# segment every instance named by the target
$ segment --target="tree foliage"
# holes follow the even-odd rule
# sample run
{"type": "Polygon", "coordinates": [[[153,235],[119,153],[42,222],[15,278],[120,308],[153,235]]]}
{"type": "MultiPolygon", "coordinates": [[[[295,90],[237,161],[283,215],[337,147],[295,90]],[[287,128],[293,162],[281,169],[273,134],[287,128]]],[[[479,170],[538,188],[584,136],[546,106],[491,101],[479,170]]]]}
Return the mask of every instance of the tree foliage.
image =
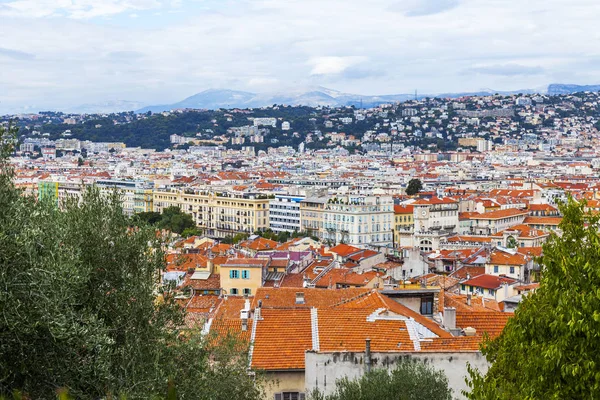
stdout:
{"type": "Polygon", "coordinates": [[[171,207],[165,208],[162,213],[154,212],[143,212],[135,215],[135,221],[137,224],[144,223],[179,234],[186,237],[196,235],[200,235],[202,232],[198,228],[191,215],[182,212],[180,208],[172,205],[171,207]]]}
{"type": "Polygon", "coordinates": [[[452,400],[452,391],[448,386],[448,381],[443,371],[436,370],[421,361],[413,361],[407,360],[401,362],[390,372],[384,369],[377,369],[357,379],[342,378],[336,382],[336,390],[333,394],[325,395],[317,390],[310,396],[312,400],[441,400],[452,400]]]}
{"type": "Polygon", "coordinates": [[[166,396],[168,380],[174,381],[179,399],[216,398],[254,399],[260,395],[260,389],[246,373],[246,362],[237,349],[209,346],[200,334],[185,327],[183,311],[175,301],[172,287],[159,284],[159,273],[165,266],[160,241],[151,227],[130,228],[130,221],[123,213],[117,196],[108,199],[93,188],[83,194],[83,201],[67,200],[60,209],[49,201],[36,201],[23,195],[12,183],[13,172],[7,160],[8,150],[3,146],[0,161],[0,313],[0,395],[22,390],[23,398],[42,399],[54,398],[58,388],[64,388],[76,399],[96,399],[123,395],[130,399],[149,399],[166,396]]]}
{"type": "Polygon", "coordinates": [[[562,237],[553,233],[543,249],[543,256],[538,260],[542,267],[542,277],[539,289],[533,294],[526,296],[500,336],[484,345],[482,351],[491,365],[486,375],[471,369],[469,383],[472,390],[467,394],[470,399],[593,399],[600,397],[600,274],[600,238],[598,234],[600,215],[585,212],[585,204],[569,199],[568,203],[559,207],[564,217],[559,227],[562,231],[562,237]]]}
{"type": "Polygon", "coordinates": [[[406,194],[411,196],[416,194],[419,193],[422,189],[422,184],[420,180],[415,178],[414,178],[409,181],[409,182],[406,189],[406,194]]]}

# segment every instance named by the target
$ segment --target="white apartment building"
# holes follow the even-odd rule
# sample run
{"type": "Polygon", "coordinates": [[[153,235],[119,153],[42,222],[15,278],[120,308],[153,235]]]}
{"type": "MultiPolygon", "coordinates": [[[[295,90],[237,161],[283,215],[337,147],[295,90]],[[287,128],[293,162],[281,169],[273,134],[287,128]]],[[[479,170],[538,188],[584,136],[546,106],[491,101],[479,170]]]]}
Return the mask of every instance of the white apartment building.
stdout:
{"type": "Polygon", "coordinates": [[[487,235],[492,235],[517,225],[521,224],[528,215],[530,211],[511,208],[509,209],[505,209],[497,210],[477,215],[469,216],[472,221],[470,234],[487,235]]]}
{"type": "Polygon", "coordinates": [[[360,247],[392,247],[394,213],[392,196],[379,196],[347,195],[342,197],[334,197],[325,204],[323,219],[324,239],[337,243],[344,243],[360,247]]]}
{"type": "Polygon", "coordinates": [[[278,233],[283,231],[292,232],[301,230],[301,219],[300,202],[305,198],[302,196],[280,195],[276,195],[274,199],[269,201],[269,218],[271,230],[278,233]]]}

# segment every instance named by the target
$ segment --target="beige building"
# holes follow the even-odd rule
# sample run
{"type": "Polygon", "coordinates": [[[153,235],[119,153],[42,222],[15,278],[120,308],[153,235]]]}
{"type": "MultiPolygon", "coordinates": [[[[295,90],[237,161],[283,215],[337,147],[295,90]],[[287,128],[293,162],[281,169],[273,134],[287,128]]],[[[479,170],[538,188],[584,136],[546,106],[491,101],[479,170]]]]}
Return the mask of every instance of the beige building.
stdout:
{"type": "Polygon", "coordinates": [[[322,239],[323,237],[323,230],[324,210],[327,202],[327,198],[315,197],[304,198],[300,203],[300,211],[301,231],[308,232],[313,236],[322,239]]]}
{"type": "Polygon", "coordinates": [[[184,212],[192,215],[198,226],[206,235],[220,237],[232,235],[242,232],[250,234],[258,230],[265,230],[269,228],[269,199],[266,195],[247,193],[239,194],[204,192],[196,192],[188,190],[173,191],[154,191],[153,196],[154,211],[159,212],[168,207],[173,206],[179,207],[184,212]]]}
{"type": "Polygon", "coordinates": [[[247,258],[233,259],[231,259],[221,265],[220,270],[221,288],[224,294],[231,295],[238,295],[251,296],[255,295],[258,288],[262,287],[264,281],[267,274],[270,261],[268,258],[261,258],[251,259],[247,258]]]}

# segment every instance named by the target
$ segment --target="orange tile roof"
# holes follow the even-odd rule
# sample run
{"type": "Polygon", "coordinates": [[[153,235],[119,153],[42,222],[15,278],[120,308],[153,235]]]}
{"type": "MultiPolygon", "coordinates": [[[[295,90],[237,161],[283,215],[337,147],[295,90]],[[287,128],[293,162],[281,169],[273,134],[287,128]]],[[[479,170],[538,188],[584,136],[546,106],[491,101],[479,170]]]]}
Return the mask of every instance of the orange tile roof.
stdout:
{"type": "Polygon", "coordinates": [[[512,313],[488,311],[490,312],[456,312],[456,323],[457,327],[463,328],[471,327],[476,329],[476,335],[480,336],[486,333],[492,338],[496,337],[501,333],[509,319],[515,314],[512,313]]]}
{"type": "Polygon", "coordinates": [[[428,340],[425,340],[420,343],[422,352],[465,352],[463,351],[471,352],[479,350],[482,340],[482,336],[473,336],[471,337],[463,336],[447,338],[436,338],[428,340]]]}
{"type": "Polygon", "coordinates": [[[247,267],[263,267],[269,264],[270,259],[260,258],[230,258],[223,264],[221,264],[221,267],[236,267],[240,266],[247,267]]]}
{"type": "Polygon", "coordinates": [[[544,217],[532,216],[528,216],[523,222],[523,224],[530,225],[559,225],[562,221],[563,217],[544,217]]]}
{"type": "Polygon", "coordinates": [[[486,289],[497,289],[501,287],[503,283],[512,284],[516,282],[516,280],[506,277],[501,277],[493,275],[484,274],[473,278],[461,283],[475,287],[480,287],[486,289]]]}
{"type": "Polygon", "coordinates": [[[262,319],[257,322],[252,358],[252,367],[261,370],[292,370],[305,369],[305,351],[312,348],[312,335],[310,309],[296,309],[292,311],[288,309],[261,309],[261,315],[262,319]]]}
{"type": "Polygon", "coordinates": [[[477,215],[471,216],[470,219],[485,220],[489,220],[502,219],[517,216],[523,215],[527,215],[530,213],[526,210],[523,210],[511,208],[508,209],[492,211],[477,215]]]}
{"type": "Polygon", "coordinates": [[[491,252],[489,259],[488,264],[503,265],[514,265],[521,266],[526,265],[530,258],[518,252],[516,254],[512,254],[499,250],[495,250],[491,252]]]}
{"type": "Polygon", "coordinates": [[[420,199],[410,204],[415,205],[427,205],[446,204],[454,204],[458,202],[455,199],[447,197],[441,198],[435,197],[433,197],[429,199],[420,199]]]}
{"type": "Polygon", "coordinates": [[[414,206],[412,205],[394,205],[394,213],[397,214],[413,214],[414,210],[414,206]]]}
{"type": "Polygon", "coordinates": [[[168,254],[166,257],[167,267],[167,271],[187,271],[190,269],[202,268],[206,268],[207,264],[208,258],[200,254],[196,253],[190,253],[188,254],[168,254]]]}
{"type": "Polygon", "coordinates": [[[329,249],[329,253],[334,253],[340,256],[345,257],[349,256],[362,250],[359,248],[345,244],[339,244],[334,247],[329,249]]]}

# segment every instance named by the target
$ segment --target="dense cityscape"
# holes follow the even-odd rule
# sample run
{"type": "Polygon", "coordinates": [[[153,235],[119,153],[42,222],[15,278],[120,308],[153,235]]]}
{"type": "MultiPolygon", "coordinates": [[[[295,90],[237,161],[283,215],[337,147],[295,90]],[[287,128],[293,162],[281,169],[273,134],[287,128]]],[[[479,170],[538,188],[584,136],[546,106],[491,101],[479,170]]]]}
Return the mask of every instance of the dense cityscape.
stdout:
{"type": "Polygon", "coordinates": [[[0,259],[0,400],[495,400],[600,399],[600,63],[599,7],[590,0],[553,1],[401,0],[0,0],[0,259]]]}
{"type": "Polygon", "coordinates": [[[431,98],[379,105],[375,108],[274,106],[266,108],[207,111],[186,109],[159,113],[92,115],[45,113],[5,117],[4,125],[17,125],[19,144],[11,160],[15,168],[14,183],[25,195],[60,206],[70,199],[82,199],[87,188],[96,187],[106,197],[118,192],[124,214],[155,223],[169,213],[188,214],[186,225],[156,225],[168,233],[165,268],[160,280],[176,285],[179,301],[187,311],[186,322],[206,332],[235,332],[251,345],[250,366],[278,382],[267,390],[266,398],[299,399],[316,389],[332,394],[333,386],[325,384],[345,376],[358,376],[364,367],[351,359],[337,357],[340,351],[372,358],[375,363],[383,357],[401,357],[407,352],[445,371],[455,396],[466,390],[467,362],[483,371],[489,366],[478,350],[484,336],[497,337],[525,296],[539,288],[541,247],[554,234],[560,235],[562,216],[558,206],[570,197],[586,201],[586,210],[599,211],[598,93],[581,92],[562,95],[500,95],[446,99],[431,98]],[[141,147],[142,133],[133,133],[126,142],[90,140],[116,137],[127,125],[164,123],[169,146],[141,147]],[[190,129],[190,120],[203,121],[190,129]]]}

